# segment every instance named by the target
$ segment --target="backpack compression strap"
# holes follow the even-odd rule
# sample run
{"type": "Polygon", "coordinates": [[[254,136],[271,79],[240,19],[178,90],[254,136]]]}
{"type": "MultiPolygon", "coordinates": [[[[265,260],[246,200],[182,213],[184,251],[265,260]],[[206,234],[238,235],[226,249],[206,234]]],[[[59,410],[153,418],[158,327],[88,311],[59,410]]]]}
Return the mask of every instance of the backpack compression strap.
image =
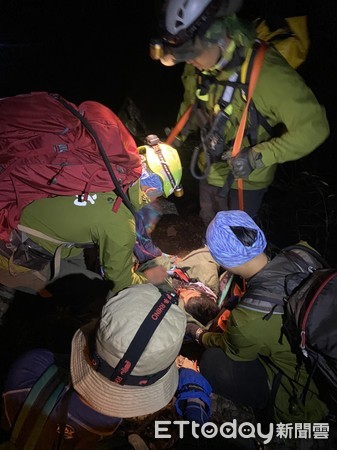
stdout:
{"type": "MultiPolygon", "coordinates": [[[[52,264],[50,277],[48,281],[51,281],[53,280],[59,275],[61,267],[61,253],[63,248],[73,248],[71,247],[80,248],[88,248],[93,246],[93,242],[83,243],[78,243],[62,241],[55,238],[49,236],[39,231],[23,225],[18,224],[17,229],[20,231],[36,237],[40,238],[58,245],[54,253],[52,264]]],[[[35,272],[35,275],[43,281],[47,281],[47,280],[43,275],[38,272],[35,272]]],[[[10,265],[12,261],[10,259],[9,264],[10,265]]]]}
{"type": "Polygon", "coordinates": [[[34,450],[37,443],[40,437],[42,430],[62,391],[66,385],[67,381],[63,370],[53,364],[46,370],[34,385],[30,391],[23,405],[17,418],[11,435],[10,442],[23,450],[34,450]]]}
{"type": "Polygon", "coordinates": [[[135,210],[131,202],[123,190],[112,168],[109,160],[101,142],[96,132],[88,121],[82,115],[63,99],[57,95],[52,95],[52,97],[59,101],[62,105],[76,117],[77,117],[93,138],[96,143],[98,147],[109,174],[113,182],[115,187],[114,191],[118,197],[120,197],[129,210],[135,215],[135,210]]]}

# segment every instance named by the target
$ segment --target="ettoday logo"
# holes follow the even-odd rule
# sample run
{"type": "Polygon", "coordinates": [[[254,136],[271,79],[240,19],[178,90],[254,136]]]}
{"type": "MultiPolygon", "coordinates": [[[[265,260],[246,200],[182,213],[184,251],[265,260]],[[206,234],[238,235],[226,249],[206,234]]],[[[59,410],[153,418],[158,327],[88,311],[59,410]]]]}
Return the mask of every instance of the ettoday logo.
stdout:
{"type": "Polygon", "coordinates": [[[262,433],[262,427],[260,423],[254,424],[247,422],[238,424],[237,420],[235,419],[231,422],[225,422],[219,426],[217,424],[210,422],[206,422],[205,424],[201,425],[195,422],[191,422],[182,420],[172,421],[155,421],[155,438],[171,438],[171,434],[168,434],[169,429],[167,425],[175,424],[179,429],[179,438],[183,439],[186,426],[189,426],[193,437],[197,439],[201,437],[210,439],[216,437],[219,433],[223,438],[232,439],[236,439],[238,436],[247,439],[252,438],[261,440],[264,444],[268,444],[272,440],[274,432],[274,425],[269,423],[269,429],[267,433],[262,433]]]}
{"type": "Polygon", "coordinates": [[[173,421],[155,421],[155,438],[171,438],[171,434],[168,434],[169,430],[168,425],[174,425],[178,427],[179,431],[179,438],[183,440],[187,425],[189,428],[187,432],[197,439],[201,437],[209,439],[216,437],[218,435],[226,439],[237,439],[238,437],[246,439],[256,439],[265,444],[270,443],[274,436],[283,439],[291,439],[293,438],[302,440],[315,439],[327,440],[329,437],[329,423],[280,423],[274,424],[270,423],[268,431],[265,424],[263,433],[261,423],[254,424],[247,422],[238,424],[237,419],[235,419],[231,422],[225,422],[220,425],[210,422],[201,425],[195,422],[191,422],[182,420],[173,421]]]}

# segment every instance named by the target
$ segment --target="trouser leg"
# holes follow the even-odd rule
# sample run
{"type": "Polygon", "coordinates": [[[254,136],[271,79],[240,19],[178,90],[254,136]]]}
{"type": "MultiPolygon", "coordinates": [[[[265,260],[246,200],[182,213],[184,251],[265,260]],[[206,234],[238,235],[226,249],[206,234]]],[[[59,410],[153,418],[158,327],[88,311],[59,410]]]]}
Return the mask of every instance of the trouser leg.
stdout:
{"type": "MultiPolygon", "coordinates": [[[[257,215],[264,196],[268,189],[260,189],[258,190],[244,190],[243,194],[244,194],[243,202],[244,204],[244,210],[251,218],[255,219],[257,215]]],[[[238,197],[238,191],[235,189],[231,189],[229,195],[229,210],[239,210],[238,197]]]]}
{"type": "MultiPolygon", "coordinates": [[[[238,198],[238,191],[235,189],[231,189],[226,197],[219,196],[220,188],[215,186],[209,185],[206,180],[200,180],[199,188],[200,216],[206,227],[213,219],[218,211],[237,210],[239,209],[238,198]]],[[[244,190],[243,195],[244,211],[254,219],[256,217],[264,196],[267,190],[265,187],[264,189],[252,190],[244,190]]]]}
{"type": "Polygon", "coordinates": [[[229,209],[228,204],[228,197],[219,197],[218,192],[219,188],[215,186],[209,185],[206,180],[201,180],[199,187],[199,194],[200,210],[199,215],[206,227],[208,226],[215,216],[217,212],[229,209]]]}
{"type": "Polygon", "coordinates": [[[258,359],[253,361],[236,361],[232,360],[219,348],[209,348],[204,352],[200,362],[200,371],[210,383],[214,393],[218,394],[238,404],[249,406],[255,411],[260,411],[267,407],[270,395],[267,374],[262,364],[258,359]]]}

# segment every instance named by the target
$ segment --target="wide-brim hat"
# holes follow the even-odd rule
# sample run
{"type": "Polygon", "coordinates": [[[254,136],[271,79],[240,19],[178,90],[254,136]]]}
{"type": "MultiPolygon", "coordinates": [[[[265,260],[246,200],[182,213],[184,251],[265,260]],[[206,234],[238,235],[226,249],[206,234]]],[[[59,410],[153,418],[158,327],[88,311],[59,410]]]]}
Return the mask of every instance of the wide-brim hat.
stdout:
{"type": "Polygon", "coordinates": [[[155,286],[147,284],[130,287],[122,291],[117,295],[109,300],[103,309],[101,318],[98,324],[90,324],[78,330],[73,337],[71,357],[71,377],[74,388],[84,401],[96,411],[109,416],[125,418],[149,414],[159,410],[168,404],[174,395],[178,385],[178,371],[175,360],[180,350],[186,326],[186,320],[184,312],[177,305],[172,305],[158,326],[133,371],[131,375],[142,376],[153,374],[167,368],[167,372],[154,383],[146,386],[122,385],[111,381],[95,369],[91,362],[88,340],[92,334],[96,332],[96,349],[98,354],[114,368],[124,354],[143,320],[160,297],[160,292],[155,286]]]}

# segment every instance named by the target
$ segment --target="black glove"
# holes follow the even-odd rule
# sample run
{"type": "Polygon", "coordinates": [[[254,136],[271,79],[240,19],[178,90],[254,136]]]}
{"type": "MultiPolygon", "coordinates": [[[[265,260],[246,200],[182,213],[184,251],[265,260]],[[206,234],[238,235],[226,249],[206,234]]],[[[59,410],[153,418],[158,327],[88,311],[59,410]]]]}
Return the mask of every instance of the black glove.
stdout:
{"type": "Polygon", "coordinates": [[[262,160],[262,154],[253,150],[252,148],[243,148],[237,156],[230,158],[229,163],[232,173],[235,179],[241,178],[246,179],[254,169],[264,167],[262,160]]]}
{"type": "Polygon", "coordinates": [[[206,331],[205,329],[200,327],[196,324],[192,323],[187,323],[185,335],[186,336],[190,337],[200,344],[202,343],[202,336],[205,332],[206,331]]]}

